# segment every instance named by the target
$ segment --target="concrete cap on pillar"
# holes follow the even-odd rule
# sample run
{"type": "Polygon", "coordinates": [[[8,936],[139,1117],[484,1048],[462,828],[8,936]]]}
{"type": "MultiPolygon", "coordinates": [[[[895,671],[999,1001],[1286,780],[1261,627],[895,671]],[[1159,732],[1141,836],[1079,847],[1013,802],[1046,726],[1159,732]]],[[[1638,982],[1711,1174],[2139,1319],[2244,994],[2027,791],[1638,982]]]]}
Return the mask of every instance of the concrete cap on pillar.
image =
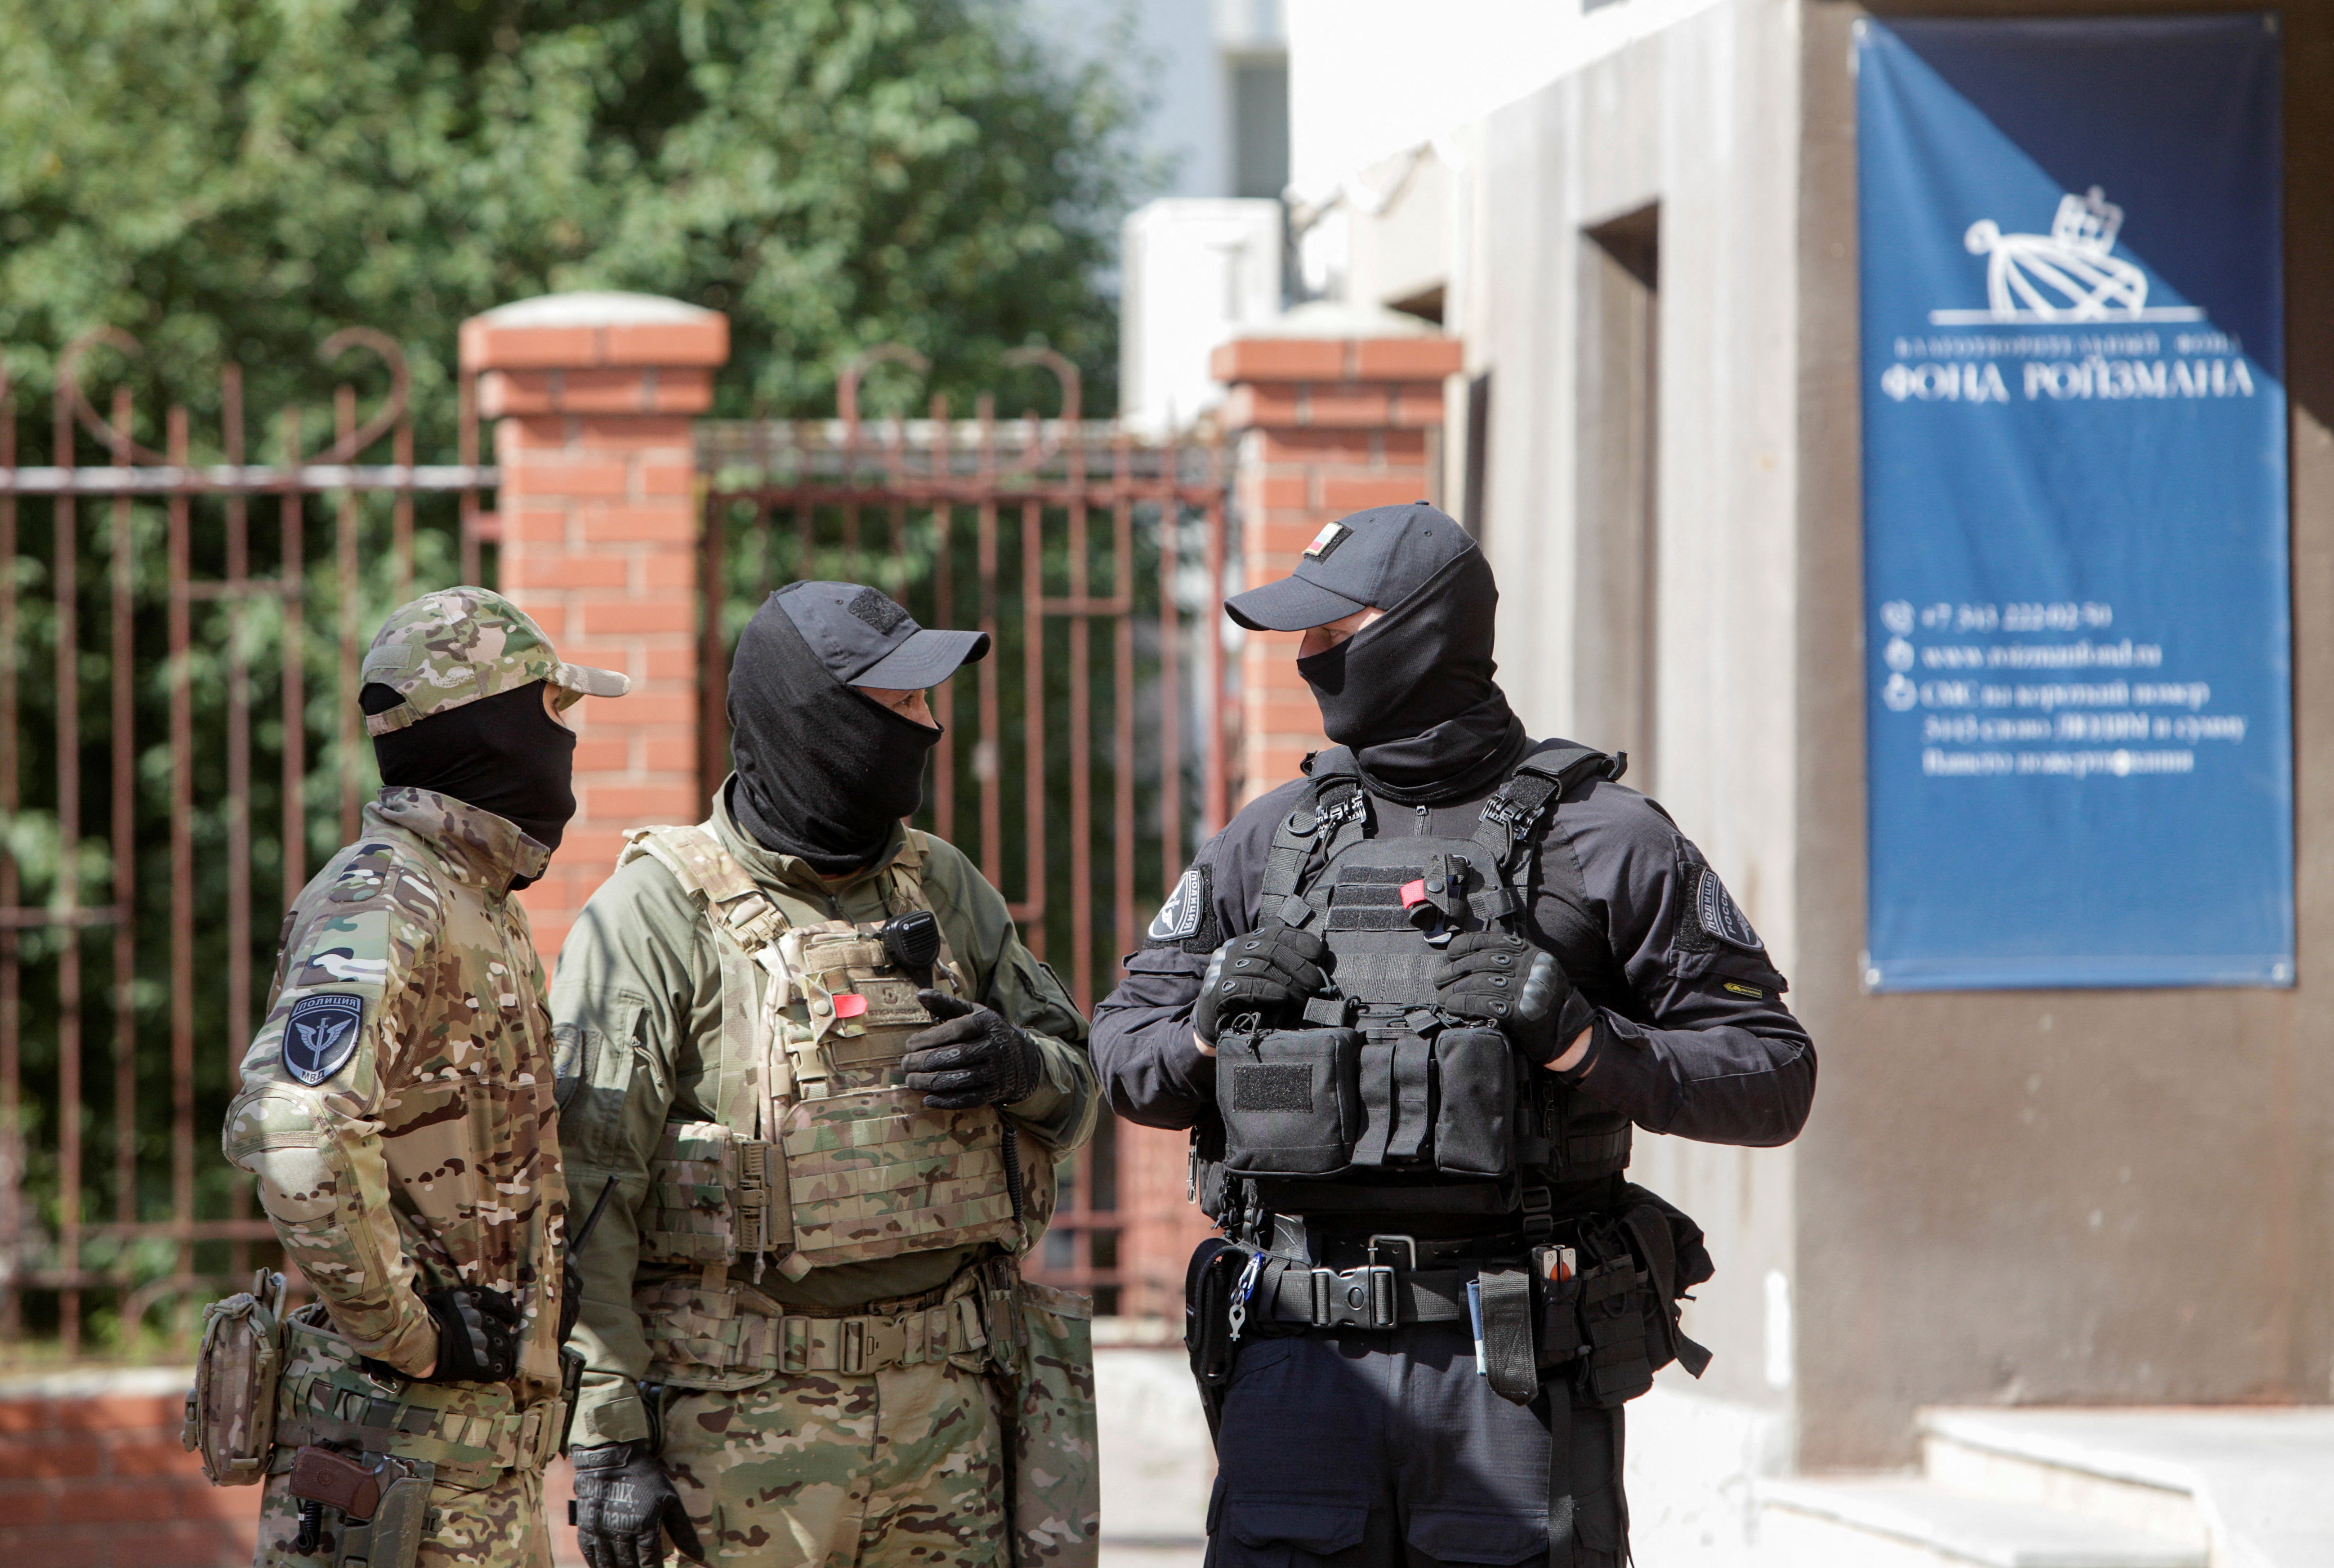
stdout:
{"type": "Polygon", "coordinates": [[[642,367],[678,368],[719,366],[727,361],[729,326],[725,315],[661,296],[611,291],[584,291],[539,296],[498,306],[463,323],[459,336],[460,362],[468,371],[642,367]]]}

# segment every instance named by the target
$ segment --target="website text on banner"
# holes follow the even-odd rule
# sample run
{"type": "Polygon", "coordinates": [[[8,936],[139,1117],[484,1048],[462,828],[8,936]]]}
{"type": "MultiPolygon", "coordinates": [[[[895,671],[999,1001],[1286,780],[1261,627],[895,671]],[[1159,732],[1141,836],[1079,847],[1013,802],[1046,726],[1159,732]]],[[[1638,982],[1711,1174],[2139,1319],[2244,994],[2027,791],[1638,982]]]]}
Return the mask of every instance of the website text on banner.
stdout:
{"type": "Polygon", "coordinates": [[[2293,983],[2293,866],[2285,398],[2281,357],[2280,47],[2273,16],[2110,20],[1863,23],[1858,36],[1870,881],[1866,984],[1876,990],[2293,983]]]}

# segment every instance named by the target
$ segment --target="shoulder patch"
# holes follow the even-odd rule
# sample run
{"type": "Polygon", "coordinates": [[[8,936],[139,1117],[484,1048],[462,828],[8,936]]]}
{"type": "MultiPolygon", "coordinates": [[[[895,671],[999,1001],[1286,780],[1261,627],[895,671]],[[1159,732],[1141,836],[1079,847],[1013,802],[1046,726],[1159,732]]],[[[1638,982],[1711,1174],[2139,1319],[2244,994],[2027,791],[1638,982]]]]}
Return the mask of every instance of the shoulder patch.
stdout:
{"type": "Polygon", "coordinates": [[[1181,942],[1197,933],[1209,901],[1208,876],[1205,867],[1195,865],[1187,869],[1150,924],[1146,935],[1151,942],[1160,944],[1181,942]]]}
{"type": "Polygon", "coordinates": [[[1763,944],[1722,883],[1717,873],[1705,864],[1690,863],[1686,868],[1689,876],[1687,917],[1703,941],[1697,945],[1724,944],[1744,952],[1764,954],[1763,944]]]}
{"type": "Polygon", "coordinates": [[[337,1073],[353,1055],[363,1018],[364,998],[353,993],[317,993],[300,998],[291,1007],[282,1037],[281,1058],[287,1071],[304,1085],[318,1086],[337,1073]]]}

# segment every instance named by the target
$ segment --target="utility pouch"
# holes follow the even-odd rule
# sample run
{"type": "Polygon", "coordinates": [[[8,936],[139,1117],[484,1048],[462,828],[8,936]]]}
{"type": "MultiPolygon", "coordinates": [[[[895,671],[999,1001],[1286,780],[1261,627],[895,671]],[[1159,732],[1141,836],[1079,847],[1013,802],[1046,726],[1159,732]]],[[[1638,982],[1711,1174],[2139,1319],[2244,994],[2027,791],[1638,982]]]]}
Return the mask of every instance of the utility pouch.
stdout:
{"type": "Polygon", "coordinates": [[[263,1270],[256,1273],[251,1290],[210,1304],[205,1313],[194,1388],[187,1397],[181,1446],[200,1454],[203,1472],[213,1486],[243,1486],[260,1483],[268,1473],[284,1360],[282,1321],[286,1286],[284,1275],[263,1270]]]}
{"type": "Polygon", "coordinates": [[[1226,1170],[1242,1176],[1322,1176],[1338,1174],[1349,1166],[1363,1125],[1359,1092],[1359,1036],[1350,1028],[1323,1028],[1226,1033],[1219,1041],[1216,1078],[1219,1115],[1224,1128],[1226,1170]]]}
{"type": "Polygon", "coordinates": [[[1629,1183],[1623,1188],[1625,1206],[1621,1225],[1632,1252],[1648,1273],[1653,1287],[1646,1301],[1648,1336],[1656,1370],[1674,1359],[1699,1379],[1712,1359],[1710,1350],[1683,1334],[1681,1302],[1687,1292],[1714,1276],[1714,1268],[1699,1225],[1673,1205],[1644,1187],[1629,1183]]]}
{"type": "Polygon", "coordinates": [[[1437,1033],[1432,1046],[1437,1097],[1434,1119],[1433,1162],[1438,1172],[1501,1178],[1513,1170],[1517,1109],[1516,1054],[1501,1031],[1492,1028],[1445,1028],[1437,1033]]]}
{"type": "Polygon", "coordinates": [[[1576,1373],[1582,1403],[1599,1408],[1613,1408],[1650,1390],[1655,1366],[1646,1337],[1646,1317],[1651,1292],[1650,1276],[1625,1254],[1584,1270],[1578,1278],[1577,1313],[1586,1352],[1576,1373]]]}
{"type": "Polygon", "coordinates": [[[641,1256],[645,1262],[696,1265],[721,1263],[786,1247],[791,1241],[783,1164],[770,1143],[738,1136],[720,1122],[675,1122],[667,1124],[649,1172],[650,1187],[640,1226],[641,1256]]]}
{"type": "Polygon", "coordinates": [[[1098,1562],[1100,1496],[1091,1297],[1020,1279],[1012,1293],[1020,1325],[1006,1350],[1016,1361],[1008,1388],[1013,1402],[1010,1519],[1013,1568],[1092,1568],[1098,1562]]]}

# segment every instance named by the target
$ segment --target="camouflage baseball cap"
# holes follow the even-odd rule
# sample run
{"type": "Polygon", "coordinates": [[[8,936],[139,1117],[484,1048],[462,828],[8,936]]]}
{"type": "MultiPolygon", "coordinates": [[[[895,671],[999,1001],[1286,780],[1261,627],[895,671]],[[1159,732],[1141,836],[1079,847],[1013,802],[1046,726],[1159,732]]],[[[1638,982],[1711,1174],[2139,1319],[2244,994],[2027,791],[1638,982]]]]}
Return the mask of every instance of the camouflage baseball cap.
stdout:
{"type": "Polygon", "coordinates": [[[498,594],[475,586],[458,586],[425,595],[394,611],[384,624],[362,662],[361,683],[389,685],[405,699],[398,705],[367,717],[367,733],[377,736],[395,731],[438,713],[542,680],[561,690],[560,707],[566,707],[583,696],[621,697],[629,690],[629,677],[618,673],[560,662],[549,640],[529,617],[498,594]]]}

